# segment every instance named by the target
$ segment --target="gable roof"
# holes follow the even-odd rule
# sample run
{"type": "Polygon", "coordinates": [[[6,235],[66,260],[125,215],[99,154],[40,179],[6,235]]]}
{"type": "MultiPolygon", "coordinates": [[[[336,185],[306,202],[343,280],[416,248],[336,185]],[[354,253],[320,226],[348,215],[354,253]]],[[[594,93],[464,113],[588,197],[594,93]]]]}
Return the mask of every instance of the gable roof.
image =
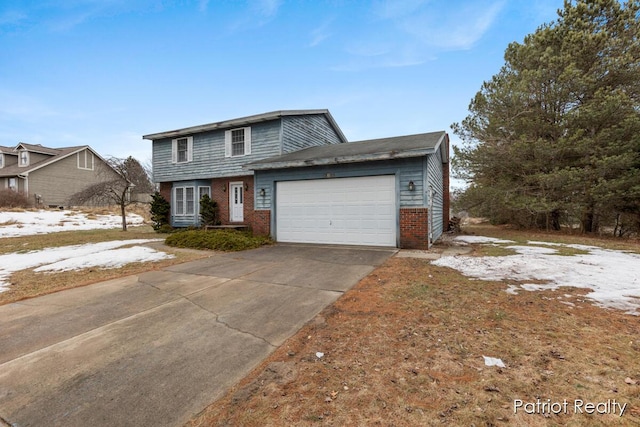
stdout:
{"type": "Polygon", "coordinates": [[[217,122],[174,130],[151,134],[143,135],[143,139],[154,140],[165,138],[175,138],[213,130],[233,128],[276,119],[286,116],[313,115],[321,114],[325,116],[340,138],[344,142],[348,141],[327,109],[318,109],[316,110],[282,110],[217,122]]]}
{"type": "MultiPolygon", "coordinates": [[[[287,154],[250,163],[246,167],[252,170],[261,170],[322,165],[405,158],[418,157],[434,153],[444,141],[448,141],[448,137],[445,131],[436,132],[361,141],[344,144],[336,144],[311,147],[287,154]]],[[[443,153],[442,162],[448,162],[448,156],[443,153]]]]}
{"type": "MultiPolygon", "coordinates": [[[[38,162],[32,163],[28,166],[20,166],[16,164],[6,167],[0,169],[0,177],[11,177],[21,175],[27,175],[31,172],[63,159],[84,149],[90,149],[96,156],[97,154],[90,147],[85,145],[86,146],[78,146],[55,149],[39,146],[34,146],[40,149],[46,149],[48,154],[55,153],[50,157],[38,162]]],[[[33,151],[27,148],[31,144],[26,144],[20,143],[16,148],[22,146],[29,151],[33,151]]]]}
{"type": "Polygon", "coordinates": [[[39,144],[29,144],[21,142],[14,148],[14,151],[19,151],[21,148],[29,152],[51,155],[58,155],[61,149],[57,149],[45,147],[39,144]]]}

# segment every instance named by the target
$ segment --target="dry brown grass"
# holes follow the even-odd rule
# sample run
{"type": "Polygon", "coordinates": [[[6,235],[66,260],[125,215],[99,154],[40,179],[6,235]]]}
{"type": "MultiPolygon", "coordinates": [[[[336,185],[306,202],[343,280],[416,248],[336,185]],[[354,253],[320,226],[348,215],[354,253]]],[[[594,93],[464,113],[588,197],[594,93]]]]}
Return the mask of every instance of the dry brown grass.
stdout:
{"type": "MultiPolygon", "coordinates": [[[[163,246],[161,250],[176,257],[152,263],[132,263],[116,269],[108,269],[94,268],[75,271],[48,273],[36,273],[31,269],[23,270],[13,273],[10,278],[11,285],[7,291],[0,293],[0,305],[79,286],[83,286],[105,280],[162,268],[180,263],[210,256],[211,251],[203,251],[187,250],[163,246]]],[[[116,240],[147,239],[161,239],[167,236],[155,233],[150,226],[131,227],[125,232],[117,229],[105,230],[86,230],[62,232],[40,235],[5,238],[0,239],[0,254],[13,253],[17,252],[22,253],[55,247],[92,243],[116,240]]]]}
{"type": "MultiPolygon", "coordinates": [[[[304,327],[223,397],[190,422],[188,426],[377,425],[411,426],[420,425],[495,426],[519,425],[524,426],[640,425],[640,319],[618,311],[601,309],[584,298],[586,290],[573,288],[556,291],[522,292],[517,296],[506,293],[507,283],[470,280],[452,270],[431,265],[428,261],[393,257],[304,327]],[[575,414],[572,403],[577,399],[594,402],[606,402],[609,398],[628,405],[624,416],[575,414]],[[553,415],[514,413],[514,399],[533,402],[539,398],[543,402],[569,400],[569,413],[553,415]],[[484,366],[483,355],[501,358],[508,367],[502,368],[484,366]],[[323,358],[316,357],[316,352],[324,352],[323,358]]],[[[541,240],[547,236],[493,228],[480,230],[485,234],[518,240],[541,240]]],[[[596,240],[567,236],[556,236],[577,243],[595,244],[596,240]]],[[[638,250],[632,241],[621,245],[638,250]]],[[[621,242],[603,242],[617,247],[621,242]]]]}

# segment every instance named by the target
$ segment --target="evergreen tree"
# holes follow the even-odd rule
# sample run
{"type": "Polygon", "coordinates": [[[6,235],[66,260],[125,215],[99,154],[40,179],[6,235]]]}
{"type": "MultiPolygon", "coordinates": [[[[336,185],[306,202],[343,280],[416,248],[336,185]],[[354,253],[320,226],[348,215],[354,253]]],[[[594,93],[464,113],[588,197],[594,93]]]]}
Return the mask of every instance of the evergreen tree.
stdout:
{"type": "Polygon", "coordinates": [[[470,104],[470,115],[452,128],[462,139],[465,147],[455,148],[454,171],[461,177],[474,183],[460,199],[495,222],[509,222],[524,226],[559,228],[562,222],[569,224],[579,222],[584,232],[597,231],[600,223],[611,223],[622,214],[640,224],[640,10],[640,0],[631,0],[622,4],[616,0],[566,0],[556,22],[542,26],[521,43],[511,43],[505,53],[505,64],[497,75],[483,85],[470,104]]]}
{"type": "Polygon", "coordinates": [[[200,200],[200,217],[202,226],[213,225],[217,225],[220,223],[219,218],[219,209],[216,201],[214,201],[205,193],[200,200]]]}
{"type": "Polygon", "coordinates": [[[163,226],[169,225],[170,205],[168,201],[157,191],[151,196],[152,200],[150,203],[150,207],[151,219],[153,223],[153,229],[157,231],[162,230],[163,226]]]}

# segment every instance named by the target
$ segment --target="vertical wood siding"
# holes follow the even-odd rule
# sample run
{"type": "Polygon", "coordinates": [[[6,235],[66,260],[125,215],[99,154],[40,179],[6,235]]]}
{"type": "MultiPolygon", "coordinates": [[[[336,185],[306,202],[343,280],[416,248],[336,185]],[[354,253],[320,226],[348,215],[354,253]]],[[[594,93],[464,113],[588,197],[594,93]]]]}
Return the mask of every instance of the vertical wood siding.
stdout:
{"type": "Polygon", "coordinates": [[[434,241],[438,239],[444,231],[443,216],[443,169],[441,153],[442,145],[436,153],[429,156],[427,160],[427,198],[429,194],[429,185],[433,188],[434,195],[433,199],[432,214],[433,222],[432,229],[434,241]]]}
{"type": "Polygon", "coordinates": [[[333,128],[324,115],[319,114],[316,115],[287,116],[283,117],[282,134],[282,154],[288,153],[312,146],[341,143],[340,139],[333,128]]]}

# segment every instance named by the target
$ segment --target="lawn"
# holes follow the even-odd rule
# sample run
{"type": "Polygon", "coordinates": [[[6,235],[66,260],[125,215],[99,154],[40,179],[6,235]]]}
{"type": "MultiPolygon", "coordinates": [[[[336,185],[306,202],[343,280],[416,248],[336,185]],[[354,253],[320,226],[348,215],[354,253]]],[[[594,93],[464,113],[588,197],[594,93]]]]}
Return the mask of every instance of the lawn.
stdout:
{"type": "MultiPolygon", "coordinates": [[[[624,310],[601,308],[588,296],[589,289],[570,287],[549,290],[506,292],[524,282],[476,280],[448,267],[439,267],[424,259],[393,257],[317,316],[232,389],[188,424],[192,426],[371,425],[469,425],[577,426],[640,425],[640,316],[625,314],[624,310]],[[487,365],[483,356],[499,359],[505,367],[487,365]]],[[[515,241],[519,246],[531,241],[588,245],[639,252],[639,242],[545,233],[533,233],[483,226],[465,231],[515,241]]],[[[509,256],[516,251],[474,243],[471,256],[509,256]]],[[[584,256],[585,250],[563,247],[556,257],[584,256]]],[[[442,243],[437,250],[447,249],[442,243]]]]}

